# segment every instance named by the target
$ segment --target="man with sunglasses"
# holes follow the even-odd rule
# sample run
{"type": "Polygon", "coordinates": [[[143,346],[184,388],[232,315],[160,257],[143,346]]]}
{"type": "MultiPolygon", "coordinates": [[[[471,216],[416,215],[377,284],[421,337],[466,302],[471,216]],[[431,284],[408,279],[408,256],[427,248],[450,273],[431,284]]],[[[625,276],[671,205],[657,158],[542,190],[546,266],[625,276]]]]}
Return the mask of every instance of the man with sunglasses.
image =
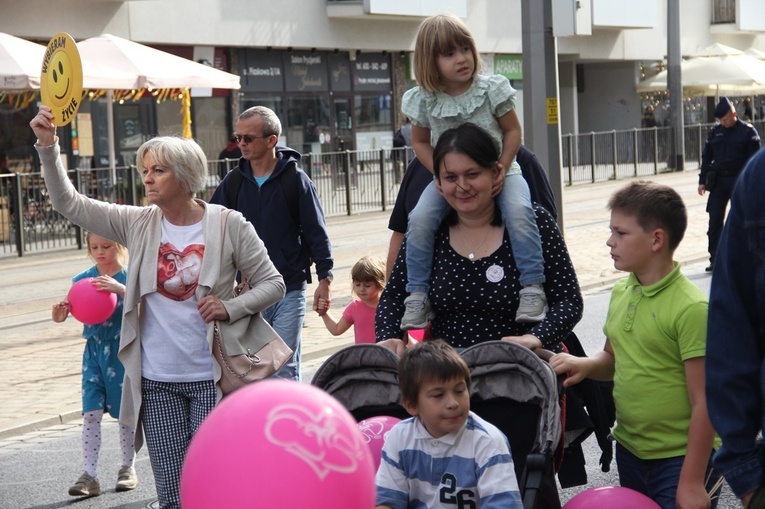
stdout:
{"type": "Polygon", "coordinates": [[[314,311],[322,298],[331,304],[331,289],[333,261],[323,210],[312,181],[298,166],[301,155],[293,149],[276,145],[282,129],[280,120],[271,109],[261,106],[255,106],[241,113],[235,127],[234,138],[243,153],[238,164],[220,183],[210,201],[239,211],[252,223],[267,249],[270,258],[284,279],[287,292],[284,299],[263,311],[262,315],[293,350],[293,358],[274,376],[300,380],[301,337],[306,305],[306,286],[311,282],[310,263],[315,262],[319,283],[314,295],[314,311]]]}

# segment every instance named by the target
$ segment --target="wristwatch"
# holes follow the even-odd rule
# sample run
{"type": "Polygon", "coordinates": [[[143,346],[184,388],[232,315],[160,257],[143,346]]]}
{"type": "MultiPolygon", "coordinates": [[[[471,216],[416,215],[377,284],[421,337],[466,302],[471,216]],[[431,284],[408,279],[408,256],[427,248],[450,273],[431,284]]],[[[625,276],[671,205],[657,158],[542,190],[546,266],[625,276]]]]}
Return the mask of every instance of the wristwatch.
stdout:
{"type": "Polygon", "coordinates": [[[334,277],[332,271],[328,271],[327,276],[321,280],[326,280],[330,283],[332,283],[334,279],[334,277]]]}

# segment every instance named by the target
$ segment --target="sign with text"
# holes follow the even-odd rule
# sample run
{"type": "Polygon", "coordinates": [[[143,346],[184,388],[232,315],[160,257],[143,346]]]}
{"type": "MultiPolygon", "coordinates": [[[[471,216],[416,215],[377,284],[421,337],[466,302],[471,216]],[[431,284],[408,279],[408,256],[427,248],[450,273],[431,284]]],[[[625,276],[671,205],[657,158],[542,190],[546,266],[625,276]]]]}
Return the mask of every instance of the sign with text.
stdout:
{"type": "Polygon", "coordinates": [[[510,80],[522,80],[523,76],[522,66],[523,62],[522,55],[517,55],[495,54],[493,64],[495,74],[499,74],[504,76],[510,80]]]}
{"type": "Polygon", "coordinates": [[[284,90],[284,80],[282,74],[282,61],[281,52],[249,49],[242,49],[239,53],[239,66],[241,70],[241,90],[244,92],[275,92],[284,90]]]}
{"type": "Polygon", "coordinates": [[[353,71],[354,89],[357,91],[389,91],[392,89],[391,68],[389,55],[380,53],[361,53],[356,56],[356,60],[352,62],[353,66],[353,71]]]}
{"type": "Polygon", "coordinates": [[[298,51],[284,52],[284,63],[286,90],[291,91],[309,92],[312,91],[329,91],[328,85],[327,56],[325,52],[298,51]]]}

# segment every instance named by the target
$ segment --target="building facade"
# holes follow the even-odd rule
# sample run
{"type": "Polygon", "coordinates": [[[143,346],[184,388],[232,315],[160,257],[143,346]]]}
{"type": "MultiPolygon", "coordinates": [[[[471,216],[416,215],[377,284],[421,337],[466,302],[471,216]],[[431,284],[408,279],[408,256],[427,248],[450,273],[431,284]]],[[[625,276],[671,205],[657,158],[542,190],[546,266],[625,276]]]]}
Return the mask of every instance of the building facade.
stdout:
{"type": "MultiPolygon", "coordinates": [[[[229,137],[237,114],[255,103],[274,108],[284,124],[283,142],[305,153],[390,147],[393,132],[401,125],[400,97],[413,83],[410,61],[416,30],[424,17],[439,12],[452,12],[464,18],[474,35],[487,72],[505,73],[518,91],[518,112],[521,117],[535,113],[523,111],[522,41],[524,26],[521,0],[283,0],[276,2],[242,0],[68,0],[52,3],[47,0],[0,0],[0,31],[44,44],[56,32],[67,31],[76,41],[108,33],[212,65],[241,76],[241,90],[192,90],[192,130],[210,158],[215,159],[229,137]]],[[[646,99],[634,90],[645,69],[664,60],[667,50],[667,0],[552,0],[557,48],[561,132],[572,133],[639,127],[646,99]]],[[[682,54],[690,55],[715,41],[739,48],[765,49],[765,0],[680,0],[682,54]]],[[[128,98],[114,108],[119,162],[129,165],[139,143],[156,134],[181,133],[180,103],[147,97],[134,101],[128,98]]],[[[71,158],[93,166],[104,166],[108,152],[105,98],[83,102],[73,137],[92,140],[92,151],[73,150],[69,132],[64,135],[71,158]]],[[[27,125],[35,105],[24,111],[10,111],[7,103],[0,119],[0,149],[19,159],[30,154],[31,141],[17,131],[27,125]]]]}

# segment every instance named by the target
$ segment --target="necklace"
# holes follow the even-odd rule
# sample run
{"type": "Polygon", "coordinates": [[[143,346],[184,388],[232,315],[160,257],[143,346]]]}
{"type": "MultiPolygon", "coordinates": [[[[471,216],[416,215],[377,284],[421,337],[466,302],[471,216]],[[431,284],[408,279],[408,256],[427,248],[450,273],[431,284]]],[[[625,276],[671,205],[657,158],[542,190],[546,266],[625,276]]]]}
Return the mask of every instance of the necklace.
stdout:
{"type": "MultiPolygon", "coordinates": [[[[480,251],[487,239],[492,230],[491,225],[487,231],[482,241],[476,246],[474,250],[471,251],[469,248],[469,244],[467,241],[467,236],[463,234],[463,243],[468,251],[468,259],[472,261],[475,259],[475,253],[480,251]]],[[[460,229],[465,227],[460,223],[460,229]]]]}

